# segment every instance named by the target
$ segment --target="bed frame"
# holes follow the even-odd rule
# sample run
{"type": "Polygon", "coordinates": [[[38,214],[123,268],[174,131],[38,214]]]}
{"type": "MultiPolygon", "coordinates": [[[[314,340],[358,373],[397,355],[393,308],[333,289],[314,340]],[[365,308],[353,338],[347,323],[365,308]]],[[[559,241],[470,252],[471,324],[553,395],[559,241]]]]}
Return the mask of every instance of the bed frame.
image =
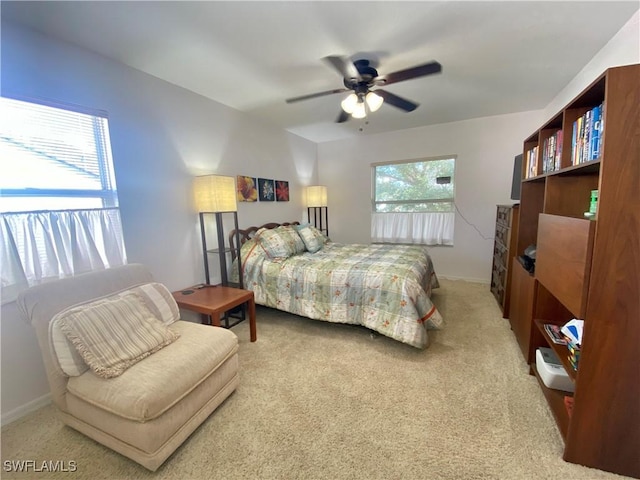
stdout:
{"type": "Polygon", "coordinates": [[[236,253],[246,242],[254,237],[256,232],[261,228],[272,229],[280,226],[299,225],[298,221],[293,222],[279,223],[272,222],[259,226],[251,226],[245,229],[232,230],[229,234],[229,244],[231,249],[232,261],[236,259],[236,253]],[[239,244],[236,246],[236,238],[238,238],[239,244]]]}

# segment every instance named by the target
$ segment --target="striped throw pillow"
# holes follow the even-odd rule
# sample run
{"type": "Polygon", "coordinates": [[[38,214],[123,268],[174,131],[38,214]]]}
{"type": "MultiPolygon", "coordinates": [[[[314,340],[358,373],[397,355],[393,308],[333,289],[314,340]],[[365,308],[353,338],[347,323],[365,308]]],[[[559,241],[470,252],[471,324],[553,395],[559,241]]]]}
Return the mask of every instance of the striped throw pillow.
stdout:
{"type": "Polygon", "coordinates": [[[135,287],[120,294],[121,295],[131,292],[140,294],[146,305],[156,317],[165,324],[168,325],[180,319],[179,309],[175,300],[171,293],[162,283],[152,282],[135,287]]]}
{"type": "MultiPolygon", "coordinates": [[[[73,308],[83,305],[111,299],[132,293],[138,294],[157,319],[167,325],[179,320],[179,310],[176,302],[169,290],[162,283],[150,282],[123,291],[70,307],[73,308]]],[[[62,331],[57,320],[61,316],[66,315],[67,309],[56,315],[50,323],[50,342],[61,370],[68,376],[79,376],[89,369],[86,364],[73,345],[62,331]]]]}
{"type": "Polygon", "coordinates": [[[132,292],[127,294],[84,305],[67,310],[66,314],[57,319],[62,331],[75,347],[84,361],[95,374],[104,378],[111,378],[121,375],[125,370],[141,360],[171,343],[179,338],[179,333],[173,331],[155,317],[138,294],[132,292]]]}

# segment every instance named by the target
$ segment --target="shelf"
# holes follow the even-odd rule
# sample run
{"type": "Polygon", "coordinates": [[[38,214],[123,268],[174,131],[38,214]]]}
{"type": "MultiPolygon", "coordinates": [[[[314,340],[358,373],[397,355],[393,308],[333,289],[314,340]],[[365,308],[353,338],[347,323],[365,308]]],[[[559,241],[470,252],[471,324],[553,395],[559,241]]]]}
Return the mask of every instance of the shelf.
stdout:
{"type": "Polygon", "coordinates": [[[565,370],[573,382],[574,380],[575,382],[577,373],[573,368],[569,360],[569,351],[566,345],[556,344],[553,341],[547,333],[544,327],[545,324],[554,324],[561,327],[565,323],[556,323],[539,319],[534,319],[534,323],[545,339],[548,345],[560,360],[565,370]]]}
{"type": "Polygon", "coordinates": [[[570,418],[565,405],[564,398],[566,396],[574,396],[570,392],[566,392],[559,390],[551,389],[547,387],[542,380],[538,372],[535,364],[531,364],[530,367],[536,378],[545,397],[555,419],[562,437],[566,441],[568,433],[570,421],[570,418]]]}
{"type": "Polygon", "coordinates": [[[534,177],[524,178],[523,181],[527,182],[544,181],[547,177],[559,175],[563,176],[590,175],[599,173],[601,159],[596,159],[576,165],[573,165],[553,171],[538,175],[534,177]]]}
{"type": "MultiPolygon", "coordinates": [[[[216,254],[220,253],[220,249],[216,248],[214,249],[207,249],[207,253],[214,253],[216,254]]],[[[232,252],[231,248],[227,247],[228,248],[224,248],[223,252],[225,253],[229,253],[232,252]]]]}
{"type": "Polygon", "coordinates": [[[638,202],[640,132],[640,64],[608,68],[523,142],[523,161],[529,158],[536,168],[523,167],[516,255],[521,255],[529,245],[536,244],[535,278],[530,278],[514,261],[510,318],[513,331],[532,373],[537,379],[565,442],[564,461],[640,479],[640,427],[640,383],[638,379],[638,339],[640,335],[640,313],[638,268],[640,256],[638,202]],[[533,353],[542,346],[553,350],[575,386],[576,396],[546,387],[537,371],[533,353]],[[545,324],[563,325],[573,318],[585,320],[578,372],[572,368],[568,346],[554,343],[544,329],[545,324]],[[555,141],[560,169],[543,173],[542,162],[555,141]],[[586,218],[593,189],[598,191],[597,213],[593,219],[586,218]],[[568,397],[573,399],[571,413],[564,400],[568,397]],[[583,158],[585,162],[572,165],[583,158]]]}

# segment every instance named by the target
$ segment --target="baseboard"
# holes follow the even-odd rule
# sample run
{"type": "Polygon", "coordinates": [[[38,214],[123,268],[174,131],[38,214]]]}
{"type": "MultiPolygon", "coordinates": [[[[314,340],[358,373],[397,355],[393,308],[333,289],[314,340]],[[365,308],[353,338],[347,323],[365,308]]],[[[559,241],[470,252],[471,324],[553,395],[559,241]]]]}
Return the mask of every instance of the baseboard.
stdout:
{"type": "Polygon", "coordinates": [[[486,279],[487,278],[474,278],[464,277],[448,276],[437,274],[438,278],[440,278],[450,280],[461,280],[474,283],[478,283],[490,285],[491,281],[486,279]]]}
{"type": "Polygon", "coordinates": [[[7,425],[25,416],[30,413],[39,409],[51,403],[51,394],[49,392],[43,396],[27,403],[6,413],[3,413],[1,417],[1,426],[7,425]]]}

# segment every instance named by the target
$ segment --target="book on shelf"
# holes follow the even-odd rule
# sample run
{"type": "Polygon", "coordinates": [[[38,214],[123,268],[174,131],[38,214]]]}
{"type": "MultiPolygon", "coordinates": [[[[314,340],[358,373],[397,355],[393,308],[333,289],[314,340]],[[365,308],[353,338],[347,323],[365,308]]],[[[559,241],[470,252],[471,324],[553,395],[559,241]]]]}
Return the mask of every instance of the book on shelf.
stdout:
{"type": "Polygon", "coordinates": [[[554,166],[554,170],[560,170],[561,166],[561,159],[563,139],[563,131],[559,130],[556,134],[556,145],[554,166]]]}
{"type": "Polygon", "coordinates": [[[571,165],[577,165],[600,158],[600,149],[604,128],[604,124],[602,116],[602,104],[601,104],[587,111],[573,122],[572,129],[572,140],[571,165]]]}
{"type": "Polygon", "coordinates": [[[542,153],[542,172],[546,173],[559,170],[561,165],[562,137],[562,130],[558,130],[552,135],[543,140],[542,153]]]}
{"type": "Polygon", "coordinates": [[[599,159],[600,155],[601,134],[602,128],[602,108],[600,104],[599,106],[595,107],[593,111],[593,128],[591,140],[591,160],[599,159]]]}
{"type": "Polygon", "coordinates": [[[556,344],[563,345],[567,345],[567,339],[561,331],[561,326],[553,324],[544,324],[544,328],[546,332],[552,341],[556,344]]]}
{"type": "Polygon", "coordinates": [[[527,151],[526,160],[526,178],[531,178],[537,176],[537,165],[538,149],[538,145],[527,151]]]}
{"type": "Polygon", "coordinates": [[[590,140],[591,136],[591,132],[593,128],[592,117],[592,110],[588,110],[584,115],[584,122],[583,120],[584,129],[582,143],[582,150],[581,154],[582,158],[582,162],[590,160],[590,147],[591,143],[590,140]]]}

